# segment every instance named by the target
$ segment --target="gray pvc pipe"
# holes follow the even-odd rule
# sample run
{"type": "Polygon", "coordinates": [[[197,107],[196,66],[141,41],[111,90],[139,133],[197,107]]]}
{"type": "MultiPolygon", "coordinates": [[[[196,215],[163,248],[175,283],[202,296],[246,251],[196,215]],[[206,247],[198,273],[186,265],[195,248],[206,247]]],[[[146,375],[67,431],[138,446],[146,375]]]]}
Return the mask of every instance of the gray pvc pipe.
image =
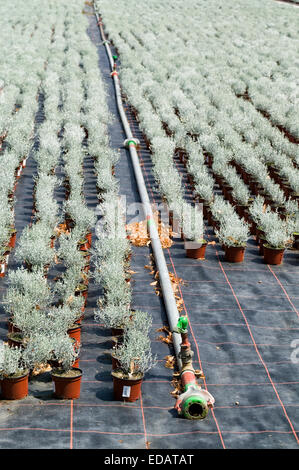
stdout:
{"type": "MultiPolygon", "coordinates": [[[[157,227],[154,219],[150,201],[145,184],[135,144],[129,144],[129,149],[135,176],[139,192],[145,215],[148,221],[148,225],[151,242],[157,268],[159,272],[159,277],[164,303],[166,310],[170,330],[173,331],[177,324],[180,315],[178,311],[172,287],[166,262],[160,240],[157,227]]],[[[123,107],[120,85],[118,75],[114,73],[113,77],[117,102],[118,109],[126,135],[129,140],[134,140],[134,138],[123,107]]],[[[106,39],[103,29],[99,21],[98,13],[95,11],[96,18],[100,29],[102,41],[104,42],[110,65],[112,72],[114,69],[114,61],[109,44],[106,39]]],[[[181,348],[181,335],[173,334],[173,344],[179,369],[183,368],[179,355],[181,348]]]]}

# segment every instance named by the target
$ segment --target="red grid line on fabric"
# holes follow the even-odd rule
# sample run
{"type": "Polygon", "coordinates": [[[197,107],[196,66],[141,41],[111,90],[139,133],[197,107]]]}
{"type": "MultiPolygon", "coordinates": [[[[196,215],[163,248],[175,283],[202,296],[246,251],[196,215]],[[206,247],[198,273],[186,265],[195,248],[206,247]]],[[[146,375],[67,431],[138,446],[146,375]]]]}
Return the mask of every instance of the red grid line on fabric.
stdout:
{"type": "MultiPolygon", "coordinates": [[[[39,431],[58,432],[65,432],[70,433],[70,429],[61,429],[45,428],[23,427],[14,427],[10,428],[6,427],[7,428],[0,428],[0,431],[16,431],[20,430],[29,431],[39,431]]],[[[88,430],[81,430],[77,429],[72,432],[77,433],[95,433],[99,434],[116,435],[125,436],[130,435],[135,436],[139,435],[143,437],[144,433],[125,433],[108,431],[88,430]]]]}
{"type": "MultiPolygon", "coordinates": [[[[252,311],[259,312],[259,311],[267,313],[293,313],[293,310],[276,310],[270,309],[270,310],[251,308],[244,308],[241,310],[246,311],[252,311]]],[[[214,308],[210,309],[205,307],[204,309],[203,307],[202,313],[207,312],[218,312],[222,311],[227,312],[231,312],[233,307],[229,308],[214,308]]],[[[145,309],[149,308],[149,306],[142,306],[136,305],[135,304],[135,308],[141,309],[141,308],[145,309]]],[[[158,307],[150,306],[151,310],[155,309],[156,310],[161,308],[159,307],[158,307]]]]}
{"type": "MultiPolygon", "coordinates": [[[[254,344],[248,343],[227,342],[212,342],[205,340],[198,340],[198,343],[204,343],[214,345],[232,344],[234,345],[243,347],[254,347],[254,344]]],[[[263,343],[256,343],[257,346],[262,346],[281,347],[290,347],[289,343],[285,344],[281,344],[263,343]]]]}
{"type": "MultiPolygon", "coordinates": [[[[273,385],[269,382],[262,382],[258,383],[254,382],[252,383],[227,383],[229,384],[223,383],[207,383],[207,385],[212,386],[256,386],[269,385],[273,385]]],[[[299,384],[299,381],[290,381],[286,382],[272,382],[276,385],[296,384],[299,384]]],[[[166,380],[144,380],[144,383],[170,383],[166,380]]]]}
{"type": "MultiPolygon", "coordinates": [[[[204,297],[208,294],[204,293],[196,293],[188,292],[183,286],[183,288],[185,295],[199,297],[203,296],[204,297]]],[[[262,298],[264,297],[269,298],[273,298],[284,299],[284,295],[278,296],[276,296],[264,294],[265,295],[254,295],[254,298],[262,298]]],[[[209,294],[209,298],[218,297],[223,297],[223,293],[218,293],[220,294],[209,294]]],[[[238,298],[252,298],[252,296],[239,295],[238,298]]],[[[156,294],[154,290],[150,291],[148,291],[147,294],[151,294],[156,297],[156,294]]],[[[143,291],[134,291],[134,294],[144,294],[145,292],[143,291]]],[[[299,299],[299,296],[293,296],[293,298],[299,299]]]]}
{"type": "MultiPolygon", "coordinates": [[[[138,404],[131,406],[123,404],[122,405],[106,404],[99,404],[89,403],[91,404],[83,403],[74,403],[74,407],[87,407],[95,408],[100,407],[98,408],[105,407],[119,407],[128,408],[139,411],[141,408],[138,404]]],[[[248,408],[271,407],[278,407],[282,406],[278,403],[276,404],[267,404],[245,405],[232,405],[214,406],[214,409],[231,408],[248,408]]],[[[40,403],[34,404],[18,403],[18,406],[25,407],[31,407],[38,406],[42,407],[53,406],[67,406],[69,403],[40,403]]],[[[149,406],[151,405],[145,406],[143,404],[143,409],[154,409],[169,410],[173,409],[173,406],[165,406],[165,407],[154,405],[156,406],[149,406]]],[[[286,407],[299,407],[299,404],[285,404],[286,407]]]]}
{"type": "MultiPolygon", "coordinates": [[[[209,365],[228,366],[255,365],[261,365],[260,362],[243,362],[237,363],[239,362],[229,363],[213,362],[205,361],[201,361],[209,365]]],[[[267,364],[270,365],[289,364],[293,364],[293,362],[291,361],[275,361],[271,362],[267,361],[267,364]]]]}
{"type": "MultiPolygon", "coordinates": [[[[255,299],[264,298],[283,299],[285,297],[282,295],[278,296],[272,295],[263,294],[261,295],[254,295],[254,297],[255,299]]],[[[183,288],[186,295],[195,296],[204,296],[207,294],[202,294],[187,292],[186,289],[183,288]]],[[[252,297],[250,294],[249,296],[245,295],[238,295],[238,298],[247,299],[249,298],[252,299],[252,297]]],[[[210,298],[217,297],[223,297],[223,294],[220,293],[218,294],[209,295],[210,298]]],[[[299,296],[293,296],[293,298],[299,299],[299,296]]]]}
{"type": "MultiPolygon", "coordinates": [[[[229,267],[225,270],[228,271],[241,272],[245,274],[248,272],[257,272],[264,273],[266,272],[261,269],[252,269],[248,268],[244,269],[232,268],[229,267]]],[[[180,264],[180,266],[185,267],[193,268],[199,266],[196,264],[180,264]]],[[[205,269],[215,270],[219,270],[218,269],[217,267],[209,266],[208,267],[205,263],[205,269]]],[[[298,271],[296,270],[290,270],[286,271],[282,271],[282,272],[289,273],[296,273],[297,275],[298,271]]],[[[168,265],[171,265],[171,263],[168,263],[168,265]]],[[[216,246],[215,249],[217,249],[216,246]]]]}
{"type": "MultiPolygon", "coordinates": [[[[64,432],[69,433],[71,429],[63,429],[24,427],[14,427],[10,428],[6,427],[7,428],[0,428],[0,431],[34,431],[57,432],[64,432]]],[[[177,433],[168,433],[162,434],[150,433],[146,434],[151,437],[166,437],[187,435],[198,434],[218,434],[218,431],[208,431],[197,430],[193,431],[188,431],[177,433]]],[[[95,434],[105,435],[128,436],[143,436],[145,433],[124,433],[108,431],[102,431],[90,429],[91,430],[80,430],[78,429],[73,432],[88,434],[88,433],[95,434]]],[[[244,431],[237,431],[223,430],[222,433],[231,434],[261,434],[266,433],[287,434],[291,434],[293,431],[273,430],[244,431]]],[[[294,431],[298,433],[299,431],[294,431]]]]}
{"type": "MultiPolygon", "coordinates": [[[[234,323],[201,323],[193,322],[193,325],[197,326],[201,326],[205,327],[210,326],[234,326],[246,328],[246,325],[242,324],[234,323]]],[[[286,328],[280,327],[275,327],[259,325],[250,324],[251,327],[256,328],[268,329],[281,330],[291,331],[294,330],[299,330],[299,328],[292,328],[284,327],[286,328]]]]}
{"type": "MultiPolygon", "coordinates": [[[[184,279],[184,282],[189,283],[217,283],[226,284],[226,281],[216,280],[190,280],[184,279]]],[[[271,282],[262,281],[262,283],[261,287],[265,287],[267,285],[273,285],[273,283],[271,282]]],[[[235,280],[231,283],[234,284],[243,284],[243,281],[235,281],[235,280]]],[[[294,285],[299,286],[299,283],[293,283],[287,282],[287,285],[294,285]]],[[[258,284],[256,283],[251,284],[255,286],[258,284]]],[[[250,282],[248,282],[248,285],[250,285],[250,282]]]]}
{"type": "Polygon", "coordinates": [[[143,425],[144,431],[144,436],[146,449],[149,449],[149,446],[147,438],[147,433],[145,419],[143,403],[142,397],[142,393],[140,393],[140,406],[142,418],[143,425]]]}
{"type": "MultiPolygon", "coordinates": [[[[267,404],[249,405],[226,405],[214,407],[215,408],[219,409],[234,408],[251,408],[272,407],[278,407],[282,406],[278,403],[274,404],[267,404]]],[[[299,407],[299,404],[289,404],[291,405],[286,404],[285,406],[292,407],[299,407]]],[[[292,432],[290,431],[289,431],[290,433],[292,432]]]]}
{"type": "MultiPolygon", "coordinates": [[[[192,322],[193,326],[201,326],[205,327],[210,326],[234,326],[238,327],[247,328],[247,326],[243,323],[227,323],[223,322],[219,323],[220,322],[210,323],[204,323],[192,322]]],[[[264,325],[262,325],[250,324],[251,327],[256,328],[275,330],[290,331],[299,331],[299,327],[275,327],[264,325]]],[[[152,327],[154,329],[161,326],[161,323],[154,323],[153,322],[152,327]]],[[[166,323],[165,326],[167,326],[166,323]]]]}
{"type": "MultiPolygon", "coordinates": [[[[151,433],[147,434],[152,437],[164,437],[179,436],[183,435],[202,434],[217,434],[217,432],[215,431],[206,431],[197,430],[193,431],[189,431],[177,433],[157,434],[153,434],[151,433]]],[[[293,432],[291,431],[270,430],[248,431],[234,431],[222,430],[222,433],[231,434],[258,434],[269,433],[286,434],[290,434],[293,432]]],[[[299,432],[299,431],[295,431],[295,432],[299,432]]]]}

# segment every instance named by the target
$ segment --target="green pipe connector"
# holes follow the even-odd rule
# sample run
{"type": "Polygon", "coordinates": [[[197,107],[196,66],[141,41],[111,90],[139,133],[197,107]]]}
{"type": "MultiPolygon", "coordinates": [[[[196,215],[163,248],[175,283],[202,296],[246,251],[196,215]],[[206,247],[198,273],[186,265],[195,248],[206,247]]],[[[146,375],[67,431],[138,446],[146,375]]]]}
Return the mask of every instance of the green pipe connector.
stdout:
{"type": "Polygon", "coordinates": [[[140,141],[138,139],[134,138],[132,139],[126,139],[124,142],[124,147],[129,148],[130,144],[134,144],[136,148],[137,147],[140,145],[140,141]]]}
{"type": "Polygon", "coordinates": [[[207,416],[209,408],[208,407],[206,400],[198,396],[194,395],[190,396],[182,402],[182,413],[185,418],[194,420],[195,419],[203,419],[207,416]]]}
{"type": "Polygon", "coordinates": [[[176,326],[173,330],[173,332],[180,334],[184,334],[187,333],[188,322],[188,318],[185,316],[180,316],[178,320],[178,322],[176,326]]]}

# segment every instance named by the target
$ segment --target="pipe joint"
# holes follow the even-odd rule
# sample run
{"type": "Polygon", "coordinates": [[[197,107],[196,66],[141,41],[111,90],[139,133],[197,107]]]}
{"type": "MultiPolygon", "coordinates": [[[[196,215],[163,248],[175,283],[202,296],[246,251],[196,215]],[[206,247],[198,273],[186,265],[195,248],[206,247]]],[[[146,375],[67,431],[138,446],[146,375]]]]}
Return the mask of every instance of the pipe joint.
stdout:
{"type": "Polygon", "coordinates": [[[193,357],[194,353],[191,349],[188,348],[184,349],[181,346],[181,352],[180,350],[179,356],[181,359],[183,364],[187,364],[191,362],[193,357]]]}
{"type": "Polygon", "coordinates": [[[128,149],[131,146],[129,145],[134,145],[136,148],[140,146],[140,142],[139,139],[135,138],[131,139],[127,139],[125,140],[123,146],[124,144],[124,147],[128,149]]]}

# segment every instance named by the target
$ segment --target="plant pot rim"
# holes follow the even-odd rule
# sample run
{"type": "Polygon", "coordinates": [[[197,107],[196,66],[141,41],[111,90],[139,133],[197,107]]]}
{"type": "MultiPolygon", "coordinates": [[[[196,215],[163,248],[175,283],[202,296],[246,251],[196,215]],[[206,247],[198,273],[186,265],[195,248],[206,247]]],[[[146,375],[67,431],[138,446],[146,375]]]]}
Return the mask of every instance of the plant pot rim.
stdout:
{"type": "Polygon", "coordinates": [[[197,243],[203,245],[207,244],[208,243],[207,240],[203,239],[204,238],[200,239],[191,239],[186,237],[185,240],[189,242],[192,242],[197,243]]]}
{"type": "Polygon", "coordinates": [[[225,248],[246,248],[247,244],[245,243],[246,244],[231,245],[227,245],[223,244],[227,247],[225,248]]]}
{"type": "Polygon", "coordinates": [[[140,372],[130,376],[124,373],[121,368],[114,369],[111,373],[112,376],[118,379],[128,381],[138,381],[143,379],[144,377],[144,373],[140,372]]]}
{"type": "Polygon", "coordinates": [[[69,370],[79,371],[78,372],[78,374],[70,377],[71,376],[64,375],[63,372],[67,373],[69,371],[65,371],[61,368],[54,368],[51,372],[51,376],[57,377],[60,378],[74,378],[81,377],[83,373],[82,369],[73,367],[72,366],[69,370]]]}
{"type": "Polygon", "coordinates": [[[14,380],[23,378],[29,375],[29,369],[22,369],[22,373],[21,371],[20,374],[14,374],[9,376],[5,376],[3,373],[2,376],[1,380],[14,380]]]}
{"type": "Polygon", "coordinates": [[[76,329],[81,329],[82,327],[82,325],[80,324],[75,323],[70,327],[69,327],[67,331],[73,330],[76,329]]]}
{"type": "Polygon", "coordinates": [[[285,250],[285,247],[284,246],[280,247],[274,247],[269,244],[269,243],[265,243],[267,244],[264,244],[264,248],[267,248],[273,250],[285,250]]]}

